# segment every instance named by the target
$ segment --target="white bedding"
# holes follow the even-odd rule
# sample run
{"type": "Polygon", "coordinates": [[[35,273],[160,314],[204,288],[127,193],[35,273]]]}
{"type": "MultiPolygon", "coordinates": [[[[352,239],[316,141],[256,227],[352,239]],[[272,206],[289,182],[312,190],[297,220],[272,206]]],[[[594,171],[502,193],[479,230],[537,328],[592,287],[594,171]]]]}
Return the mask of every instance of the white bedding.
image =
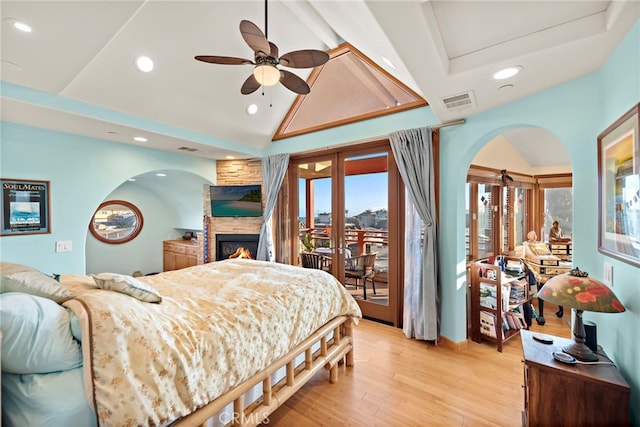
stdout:
{"type": "Polygon", "coordinates": [[[85,276],[63,276],[63,283],[73,290],[76,297],[64,304],[74,310],[83,324],[83,344],[85,379],[94,378],[87,386],[97,411],[99,426],[160,425],[189,413],[239,384],[275,361],[329,320],[342,314],[360,318],[361,313],[355,301],[335,278],[322,271],[251,260],[233,259],[147,277],[140,279],[157,289],[162,296],[161,304],[146,303],[119,293],[93,289],[85,276]]]}

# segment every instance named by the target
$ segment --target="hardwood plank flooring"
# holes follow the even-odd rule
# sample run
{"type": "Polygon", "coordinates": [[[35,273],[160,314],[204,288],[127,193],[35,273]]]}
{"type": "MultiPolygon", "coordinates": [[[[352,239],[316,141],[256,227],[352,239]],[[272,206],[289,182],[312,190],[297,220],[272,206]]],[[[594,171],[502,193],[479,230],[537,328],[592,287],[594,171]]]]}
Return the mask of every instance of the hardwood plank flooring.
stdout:
{"type": "MultiPolygon", "coordinates": [[[[499,354],[494,344],[487,342],[477,343],[469,341],[468,350],[458,351],[431,343],[407,339],[399,329],[363,319],[354,330],[355,366],[349,369],[341,365],[338,383],[330,385],[327,372],[322,371],[272,415],[263,425],[276,426],[465,426],[520,426],[524,402],[522,352],[519,336],[503,344],[503,352],[499,354]]],[[[563,318],[556,318],[556,306],[545,304],[546,324],[540,327],[534,320],[531,330],[557,336],[570,337],[570,310],[566,310],[563,318]]]]}

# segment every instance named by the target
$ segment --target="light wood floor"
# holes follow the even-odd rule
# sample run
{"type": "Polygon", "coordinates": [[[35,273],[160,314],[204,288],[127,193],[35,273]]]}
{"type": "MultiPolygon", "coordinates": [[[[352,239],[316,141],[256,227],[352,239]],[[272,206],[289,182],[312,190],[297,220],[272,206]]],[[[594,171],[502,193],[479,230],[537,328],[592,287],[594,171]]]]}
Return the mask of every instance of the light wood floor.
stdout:
{"type": "MultiPolygon", "coordinates": [[[[328,383],[328,373],[321,371],[316,377],[269,417],[269,426],[468,426],[519,426],[524,403],[522,354],[520,340],[518,336],[505,343],[501,354],[490,342],[475,343],[470,340],[466,351],[456,351],[443,346],[405,338],[401,330],[364,319],[354,331],[355,365],[352,369],[340,366],[339,382],[335,384],[328,383]]],[[[556,318],[557,307],[547,304],[545,308],[546,325],[540,327],[535,321],[530,330],[570,338],[570,311],[566,310],[563,319],[556,318]]]]}

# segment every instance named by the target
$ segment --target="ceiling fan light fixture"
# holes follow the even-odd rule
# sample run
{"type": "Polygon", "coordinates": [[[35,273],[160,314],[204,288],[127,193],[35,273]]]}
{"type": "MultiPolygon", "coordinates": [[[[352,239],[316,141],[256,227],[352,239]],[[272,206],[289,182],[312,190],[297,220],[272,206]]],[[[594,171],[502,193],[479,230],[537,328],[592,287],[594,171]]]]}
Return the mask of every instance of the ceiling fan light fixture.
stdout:
{"type": "Polygon", "coordinates": [[[280,80],[280,72],[274,65],[268,64],[259,64],[254,69],[253,74],[258,83],[265,86],[273,86],[277,84],[280,80]]]}

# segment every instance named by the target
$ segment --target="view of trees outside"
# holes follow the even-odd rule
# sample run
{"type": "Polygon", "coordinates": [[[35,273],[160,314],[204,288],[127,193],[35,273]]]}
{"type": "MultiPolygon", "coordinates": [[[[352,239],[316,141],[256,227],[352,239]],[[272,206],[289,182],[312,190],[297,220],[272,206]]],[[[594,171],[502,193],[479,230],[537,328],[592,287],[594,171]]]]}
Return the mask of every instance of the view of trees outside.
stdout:
{"type": "Polygon", "coordinates": [[[550,189],[545,189],[544,194],[545,202],[544,206],[545,220],[543,238],[546,239],[553,222],[557,220],[562,230],[565,237],[572,237],[572,220],[573,216],[572,195],[572,188],[552,188],[550,189]]]}

